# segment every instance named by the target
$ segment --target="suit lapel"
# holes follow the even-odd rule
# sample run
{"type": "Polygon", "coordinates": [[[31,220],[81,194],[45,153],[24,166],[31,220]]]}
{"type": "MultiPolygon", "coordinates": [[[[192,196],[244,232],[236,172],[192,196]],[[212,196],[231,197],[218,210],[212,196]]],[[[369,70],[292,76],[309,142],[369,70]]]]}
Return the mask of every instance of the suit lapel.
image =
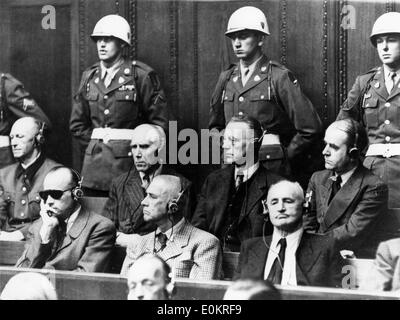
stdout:
{"type": "Polygon", "coordinates": [[[228,204],[229,200],[230,190],[232,186],[234,173],[234,165],[230,165],[225,168],[220,170],[219,174],[215,178],[216,181],[220,182],[219,194],[216,194],[213,202],[217,204],[214,216],[210,225],[209,230],[219,230],[221,225],[225,224],[223,220],[227,218],[226,215],[226,211],[228,204]]]}
{"type": "Polygon", "coordinates": [[[301,285],[304,284],[311,284],[308,278],[308,274],[311,269],[316,263],[321,253],[318,249],[318,247],[314,246],[313,243],[312,236],[303,231],[303,234],[298,248],[296,252],[296,272],[297,284],[301,285]]]}
{"type": "Polygon", "coordinates": [[[348,207],[356,196],[359,191],[363,176],[360,167],[357,167],[353,174],[349,179],[338,192],[335,197],[330,203],[325,215],[324,220],[324,225],[325,229],[324,232],[328,230],[330,226],[336,222],[346,211],[348,207]]]}
{"type": "Polygon", "coordinates": [[[64,239],[61,246],[56,250],[56,253],[69,246],[72,242],[74,240],[81,234],[84,228],[85,228],[89,218],[89,212],[85,210],[81,208],[81,209],[76,219],[72,225],[69,231],[64,238],[64,239]]]}
{"type": "MultiPolygon", "coordinates": [[[[261,239],[260,241],[256,242],[256,245],[249,249],[248,258],[248,264],[246,268],[250,269],[245,273],[254,275],[256,277],[264,278],[265,267],[268,255],[268,251],[267,247],[261,239]]],[[[270,236],[265,238],[266,244],[267,242],[268,247],[270,246],[272,237],[270,236]]]]}
{"type": "Polygon", "coordinates": [[[388,93],[385,85],[383,68],[380,68],[375,74],[372,81],[371,82],[371,89],[377,93],[382,99],[387,100],[388,96],[388,93]]]}
{"type": "MultiPolygon", "coordinates": [[[[328,178],[331,176],[331,171],[327,171],[327,175],[320,185],[321,185],[321,193],[322,211],[322,215],[323,213],[325,218],[329,205],[329,200],[332,190],[332,180],[328,178]]],[[[320,228],[324,233],[327,228],[325,224],[325,219],[322,219],[320,226],[320,228]]],[[[321,215],[321,212],[317,214],[321,215]]]]}
{"type": "Polygon", "coordinates": [[[253,210],[254,206],[258,204],[266,194],[267,190],[267,172],[261,164],[257,170],[254,174],[253,181],[250,183],[249,190],[247,193],[248,198],[247,201],[247,205],[243,206],[239,218],[239,224],[243,219],[243,218],[249,214],[253,210]]]}
{"type": "Polygon", "coordinates": [[[163,250],[158,253],[160,257],[161,257],[166,261],[177,256],[181,255],[184,247],[188,245],[193,227],[185,220],[182,226],[178,229],[173,231],[173,240],[171,239],[169,240],[167,245],[164,250],[163,250]]]}

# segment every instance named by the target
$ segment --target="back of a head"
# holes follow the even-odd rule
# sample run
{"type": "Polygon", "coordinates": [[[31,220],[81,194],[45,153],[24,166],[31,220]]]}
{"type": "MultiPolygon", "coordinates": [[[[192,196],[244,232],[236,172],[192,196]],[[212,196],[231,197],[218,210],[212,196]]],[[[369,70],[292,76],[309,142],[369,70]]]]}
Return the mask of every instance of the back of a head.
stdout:
{"type": "Polygon", "coordinates": [[[223,299],[226,300],[281,300],[281,296],[278,290],[268,281],[259,279],[251,278],[244,278],[233,282],[231,286],[226,291],[223,299]]]}
{"type": "Polygon", "coordinates": [[[47,277],[39,273],[29,272],[24,272],[16,275],[11,278],[6,285],[3,290],[0,297],[1,300],[57,300],[57,295],[55,290],[53,286],[47,277]]]}

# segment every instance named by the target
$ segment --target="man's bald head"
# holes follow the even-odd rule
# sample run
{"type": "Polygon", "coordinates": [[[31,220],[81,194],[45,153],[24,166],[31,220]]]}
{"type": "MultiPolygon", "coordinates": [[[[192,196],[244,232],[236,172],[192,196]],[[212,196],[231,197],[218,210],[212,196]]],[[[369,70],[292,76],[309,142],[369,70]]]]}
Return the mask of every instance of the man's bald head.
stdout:
{"type": "Polygon", "coordinates": [[[159,186],[161,188],[163,192],[167,193],[168,197],[169,200],[176,199],[179,195],[181,191],[181,182],[179,177],[171,175],[159,175],[155,177],[154,178],[151,184],[155,184],[159,186]]]}
{"type": "Polygon", "coordinates": [[[128,272],[127,281],[129,291],[128,296],[128,300],[161,300],[168,299],[171,293],[167,291],[167,286],[171,281],[170,274],[171,270],[167,263],[157,256],[150,255],[139,257],[130,268],[128,272]]]}
{"type": "Polygon", "coordinates": [[[14,157],[21,162],[28,163],[36,157],[40,150],[40,146],[37,142],[35,138],[40,131],[41,126],[41,122],[31,117],[24,117],[17,120],[12,127],[10,134],[10,140],[14,157]]]}

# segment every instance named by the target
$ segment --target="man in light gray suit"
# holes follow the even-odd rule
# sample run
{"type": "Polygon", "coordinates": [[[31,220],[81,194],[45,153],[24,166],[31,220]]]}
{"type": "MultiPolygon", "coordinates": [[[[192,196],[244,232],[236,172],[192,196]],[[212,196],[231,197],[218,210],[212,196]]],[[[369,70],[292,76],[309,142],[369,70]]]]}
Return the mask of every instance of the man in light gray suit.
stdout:
{"type": "Polygon", "coordinates": [[[196,279],[217,279],[221,278],[221,274],[222,252],[219,241],[216,237],[209,233],[192,226],[184,217],[185,214],[181,208],[185,202],[185,189],[181,187],[180,178],[170,175],[157,175],[146,190],[146,198],[142,201],[143,211],[143,216],[145,221],[152,221],[158,226],[155,231],[142,236],[138,235],[128,244],[127,251],[127,255],[123,264],[121,274],[126,275],[129,268],[139,257],[146,255],[151,255],[156,254],[163,259],[172,269],[173,277],[178,277],[196,279]]]}

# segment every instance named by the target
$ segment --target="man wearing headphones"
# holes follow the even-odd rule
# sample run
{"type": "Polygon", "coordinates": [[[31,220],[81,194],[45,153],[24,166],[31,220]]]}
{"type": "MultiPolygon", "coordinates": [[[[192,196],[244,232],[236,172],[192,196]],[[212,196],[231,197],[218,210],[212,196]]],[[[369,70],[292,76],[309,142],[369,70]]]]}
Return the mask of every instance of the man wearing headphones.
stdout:
{"type": "Polygon", "coordinates": [[[17,120],[11,128],[10,138],[13,156],[18,161],[0,170],[0,240],[16,241],[23,240],[26,236],[29,227],[33,221],[39,218],[40,200],[38,192],[42,189],[43,181],[46,174],[54,167],[59,164],[50,159],[46,158],[42,150],[42,146],[44,142],[43,129],[45,125],[32,117],[24,117],[17,120]]]}
{"type": "Polygon", "coordinates": [[[129,289],[128,300],[167,300],[171,299],[174,292],[174,284],[172,280],[171,268],[169,266],[163,259],[156,255],[151,255],[147,256],[143,256],[136,260],[134,264],[129,269],[127,278],[128,291],[129,289]]]}
{"type": "Polygon", "coordinates": [[[128,245],[126,257],[122,267],[121,274],[126,275],[131,265],[141,256],[158,254],[171,268],[173,277],[177,277],[206,280],[215,279],[219,279],[221,275],[222,253],[219,241],[216,237],[209,233],[196,228],[187,221],[184,217],[184,206],[186,193],[182,186],[178,177],[170,175],[160,175],[155,177],[147,189],[145,199],[142,201],[144,220],[153,222],[158,226],[155,231],[142,236],[137,235],[128,245]]]}
{"type": "Polygon", "coordinates": [[[326,145],[323,151],[326,170],[319,171],[314,173],[309,183],[306,197],[308,210],[304,218],[304,227],[306,231],[328,234],[332,236],[338,241],[340,249],[352,250],[358,258],[373,258],[377,247],[378,243],[386,238],[388,230],[387,203],[388,192],[387,187],[380,178],[376,176],[362,165],[360,158],[362,152],[367,146],[368,140],[366,131],[361,124],[351,119],[346,119],[333,122],[327,129],[324,137],[326,145]]]}
{"type": "Polygon", "coordinates": [[[39,192],[41,198],[40,209],[41,218],[35,221],[29,229],[28,242],[24,252],[16,264],[16,267],[54,269],[61,270],[95,272],[108,272],[110,259],[115,240],[115,227],[110,220],[95,213],[88,211],[81,207],[80,200],[83,195],[81,187],[82,179],[77,172],[66,167],[59,166],[52,169],[46,176],[43,183],[43,191],[39,192]]]}
{"type": "Polygon", "coordinates": [[[250,238],[272,233],[272,225],[263,215],[261,200],[266,197],[267,190],[270,184],[280,179],[281,177],[269,171],[259,163],[259,150],[263,136],[263,131],[258,120],[250,116],[239,114],[230,120],[225,130],[223,146],[224,152],[224,160],[227,166],[211,173],[204,182],[196,209],[192,221],[193,225],[217,236],[223,245],[223,250],[238,252],[242,241],[250,238]]]}
{"type": "Polygon", "coordinates": [[[151,221],[146,222],[143,218],[143,208],[140,203],[144,198],[146,193],[146,189],[155,177],[161,174],[167,174],[179,176],[188,200],[184,212],[189,216],[184,216],[190,220],[191,210],[191,205],[189,200],[192,194],[190,187],[191,183],[187,179],[180,175],[167,164],[163,163],[163,155],[165,159],[166,136],[163,130],[158,126],[150,124],[143,124],[138,126],[132,131],[131,150],[133,161],[131,169],[113,180],[110,188],[109,197],[105,206],[105,211],[103,215],[109,218],[114,222],[117,229],[117,237],[116,244],[126,247],[134,233],[143,234],[156,230],[156,225],[151,221]]]}

